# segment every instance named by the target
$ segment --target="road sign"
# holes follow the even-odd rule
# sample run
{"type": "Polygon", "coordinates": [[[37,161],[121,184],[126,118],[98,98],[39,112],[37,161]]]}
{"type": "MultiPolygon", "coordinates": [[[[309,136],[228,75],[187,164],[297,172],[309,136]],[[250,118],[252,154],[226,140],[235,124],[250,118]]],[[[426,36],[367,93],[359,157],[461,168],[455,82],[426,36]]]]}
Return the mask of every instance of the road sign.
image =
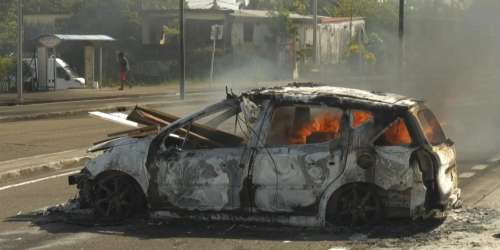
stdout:
{"type": "Polygon", "coordinates": [[[218,40],[222,40],[223,36],[223,25],[212,25],[211,28],[211,35],[210,39],[213,41],[218,40]]]}

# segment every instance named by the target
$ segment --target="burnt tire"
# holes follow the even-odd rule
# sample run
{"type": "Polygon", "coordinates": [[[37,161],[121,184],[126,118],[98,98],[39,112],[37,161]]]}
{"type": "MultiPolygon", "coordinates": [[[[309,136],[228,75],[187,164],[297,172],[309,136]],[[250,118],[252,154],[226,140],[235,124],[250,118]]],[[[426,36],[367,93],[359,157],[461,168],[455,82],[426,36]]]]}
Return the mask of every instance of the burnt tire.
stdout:
{"type": "Polygon", "coordinates": [[[359,226],[374,225],[380,223],[384,217],[384,210],[382,200],[376,188],[363,184],[352,184],[343,188],[330,199],[327,210],[326,218],[329,223],[342,226],[359,226]]]}
{"type": "Polygon", "coordinates": [[[145,199],[141,189],[133,179],[125,174],[108,174],[97,178],[94,185],[92,199],[92,205],[94,209],[96,217],[100,220],[108,222],[120,222],[135,215],[144,210],[145,206],[145,199]]]}

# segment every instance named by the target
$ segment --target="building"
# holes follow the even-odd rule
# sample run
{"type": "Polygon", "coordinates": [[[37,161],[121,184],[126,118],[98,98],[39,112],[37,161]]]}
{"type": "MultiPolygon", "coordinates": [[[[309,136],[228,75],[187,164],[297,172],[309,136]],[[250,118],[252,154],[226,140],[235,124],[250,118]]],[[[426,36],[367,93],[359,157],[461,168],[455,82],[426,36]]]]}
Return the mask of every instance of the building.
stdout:
{"type": "MultiPolygon", "coordinates": [[[[207,9],[188,9],[185,14],[186,24],[186,36],[188,51],[198,48],[211,48],[213,44],[211,37],[212,25],[221,25],[223,29],[222,39],[216,43],[218,67],[224,74],[238,68],[236,75],[251,71],[250,75],[272,73],[273,77],[279,79],[297,76],[298,66],[311,62],[313,46],[313,17],[294,13],[289,14],[287,18],[293,26],[297,36],[292,36],[285,32],[282,32],[285,27],[279,22],[279,13],[273,11],[259,10],[216,8],[211,7],[207,9]],[[270,67],[273,72],[266,72],[270,67]]],[[[318,27],[318,48],[322,64],[336,64],[340,62],[343,52],[348,48],[350,41],[362,39],[365,32],[365,22],[363,18],[344,18],[320,17],[318,27]]],[[[150,48],[163,45],[166,37],[164,27],[177,28],[178,10],[156,8],[154,9],[143,9],[142,40],[144,45],[150,48]]]]}

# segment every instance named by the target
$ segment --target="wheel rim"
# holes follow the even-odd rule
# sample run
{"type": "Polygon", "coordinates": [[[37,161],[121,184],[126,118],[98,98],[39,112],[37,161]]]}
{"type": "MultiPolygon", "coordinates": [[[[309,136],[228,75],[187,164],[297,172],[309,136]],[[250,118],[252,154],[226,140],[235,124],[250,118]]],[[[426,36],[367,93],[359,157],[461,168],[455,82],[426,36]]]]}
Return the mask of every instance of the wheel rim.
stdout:
{"type": "Polygon", "coordinates": [[[133,213],[134,209],[133,191],[132,186],[127,178],[123,176],[110,176],[97,181],[95,188],[95,193],[94,206],[98,215],[112,219],[123,219],[129,216],[133,213]]]}
{"type": "Polygon", "coordinates": [[[340,198],[337,203],[337,207],[335,210],[337,221],[344,225],[365,225],[374,224],[380,221],[382,214],[381,202],[375,192],[367,188],[357,185],[353,185],[347,189],[340,198]]]}

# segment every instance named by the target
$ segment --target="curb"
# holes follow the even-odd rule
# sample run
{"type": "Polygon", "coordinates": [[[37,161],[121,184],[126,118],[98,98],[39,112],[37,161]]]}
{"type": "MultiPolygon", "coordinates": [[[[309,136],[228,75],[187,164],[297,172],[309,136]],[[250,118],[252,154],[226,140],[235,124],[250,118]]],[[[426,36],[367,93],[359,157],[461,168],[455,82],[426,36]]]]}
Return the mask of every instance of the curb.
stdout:
{"type": "MultiPolygon", "coordinates": [[[[112,96],[114,95],[105,96],[83,97],[55,99],[50,100],[44,99],[46,100],[29,100],[24,102],[23,105],[41,104],[48,103],[60,103],[76,101],[85,101],[98,100],[102,100],[111,99],[109,100],[124,98],[132,98],[143,97],[156,96],[159,94],[155,93],[147,93],[143,94],[136,94],[122,95],[118,95],[112,96]]],[[[12,100],[14,101],[8,101],[0,102],[0,107],[3,106],[13,106],[18,105],[17,100],[12,100]]],[[[173,94],[166,94],[169,95],[175,95],[173,94]]]]}
{"type": "Polygon", "coordinates": [[[123,111],[133,108],[136,105],[130,105],[128,106],[120,106],[103,108],[91,109],[85,109],[59,112],[41,113],[26,115],[10,116],[0,117],[0,123],[11,122],[22,121],[35,120],[55,118],[69,116],[74,116],[85,115],[92,111],[110,112],[123,111]]]}
{"type": "MultiPolygon", "coordinates": [[[[123,112],[132,109],[138,105],[154,108],[162,107],[178,100],[172,100],[174,101],[167,102],[161,103],[163,102],[143,103],[144,104],[139,103],[126,105],[111,105],[100,108],[91,108],[79,109],[67,111],[57,111],[45,113],[38,113],[23,115],[0,116],[0,123],[22,121],[35,120],[56,118],[70,116],[80,116],[87,115],[90,111],[113,112],[123,112]]],[[[196,100],[183,100],[187,104],[200,103],[204,101],[196,100]]]]}
{"type": "Polygon", "coordinates": [[[6,172],[0,173],[0,183],[4,183],[25,178],[29,178],[40,174],[69,169],[84,165],[91,159],[91,156],[85,156],[81,157],[77,157],[69,159],[52,162],[45,164],[27,168],[12,170],[6,172]]]}
{"type": "MultiPolygon", "coordinates": [[[[141,106],[145,106],[151,108],[159,108],[163,107],[169,104],[166,102],[164,103],[153,103],[126,105],[108,106],[108,107],[88,109],[82,109],[60,112],[39,113],[27,115],[9,116],[0,117],[0,123],[13,122],[22,121],[37,120],[44,119],[57,118],[71,116],[81,116],[88,115],[88,113],[93,111],[108,112],[122,112],[133,109],[138,105],[141,106]]],[[[185,101],[185,104],[195,104],[202,103],[205,101],[193,100],[185,101]]]]}

